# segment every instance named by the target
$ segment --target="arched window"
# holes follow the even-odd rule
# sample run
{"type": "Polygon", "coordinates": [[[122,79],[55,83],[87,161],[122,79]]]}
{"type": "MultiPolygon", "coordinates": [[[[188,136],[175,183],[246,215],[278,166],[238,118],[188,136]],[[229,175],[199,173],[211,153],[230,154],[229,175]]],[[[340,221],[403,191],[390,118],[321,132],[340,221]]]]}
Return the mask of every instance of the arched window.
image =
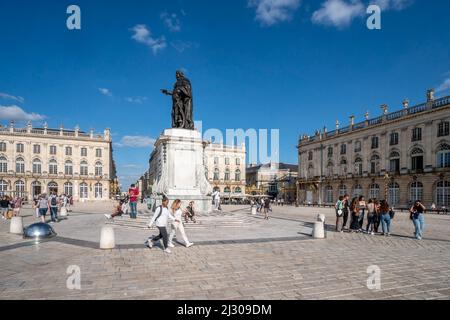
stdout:
{"type": "Polygon", "coordinates": [[[420,182],[414,181],[416,182],[411,183],[410,190],[410,202],[413,203],[418,200],[421,200],[423,197],[423,184],[420,182]]]}
{"type": "Polygon", "coordinates": [[[102,176],[103,174],[103,167],[101,162],[96,162],[95,165],[95,176],[102,176]]]}
{"type": "Polygon", "coordinates": [[[332,186],[326,186],[325,191],[325,202],[328,203],[333,203],[335,199],[334,198],[333,194],[333,190],[332,186]]]}
{"type": "Polygon", "coordinates": [[[213,180],[217,181],[219,180],[219,176],[220,172],[218,168],[215,168],[214,173],[214,175],[213,180]]]}
{"type": "Polygon", "coordinates": [[[347,193],[347,187],[344,185],[340,185],[339,188],[339,196],[345,196],[347,193]]]}
{"type": "Polygon", "coordinates": [[[333,162],[329,161],[331,162],[328,162],[327,167],[327,175],[328,177],[332,177],[334,173],[334,169],[333,171],[334,167],[333,162]]]}
{"type": "Polygon", "coordinates": [[[240,169],[236,169],[235,174],[235,181],[240,181],[241,179],[241,173],[240,169]]]}
{"type": "Polygon", "coordinates": [[[8,183],[6,181],[2,180],[0,180],[0,196],[4,196],[6,193],[8,189],[8,183]]]}
{"type": "Polygon", "coordinates": [[[363,172],[363,162],[361,158],[357,158],[355,161],[355,174],[361,176],[362,176],[363,172]]]}
{"type": "Polygon", "coordinates": [[[40,195],[42,192],[42,187],[40,182],[38,181],[34,181],[33,183],[32,181],[31,188],[32,196],[34,197],[40,195]]]}
{"type": "Polygon", "coordinates": [[[369,187],[369,197],[373,199],[379,199],[380,197],[380,188],[378,184],[371,184],[369,187]]]}
{"type": "Polygon", "coordinates": [[[6,143],[2,142],[0,142],[0,152],[6,152],[6,143]]]}
{"type": "Polygon", "coordinates": [[[437,157],[437,167],[440,168],[449,168],[450,166],[450,147],[449,145],[444,143],[438,148],[437,157]]]}
{"type": "Polygon", "coordinates": [[[16,173],[25,173],[25,162],[23,158],[21,157],[20,157],[16,159],[16,173]]]}
{"type": "Polygon", "coordinates": [[[0,173],[7,173],[8,169],[8,163],[7,158],[2,156],[1,158],[0,156],[0,173]]]}
{"type": "Polygon", "coordinates": [[[72,161],[68,160],[65,163],[65,175],[73,175],[73,165],[72,161]]]}
{"type": "Polygon", "coordinates": [[[375,174],[379,173],[380,170],[379,169],[380,157],[378,155],[374,155],[371,157],[370,166],[370,172],[371,174],[375,174]]]}
{"type": "Polygon", "coordinates": [[[40,160],[38,159],[34,159],[33,162],[33,173],[37,174],[41,174],[42,169],[42,165],[40,160]]]}
{"type": "Polygon", "coordinates": [[[400,155],[398,152],[394,151],[392,152],[391,153],[389,158],[390,160],[390,172],[395,173],[399,173],[400,171],[400,155]]]}
{"type": "Polygon", "coordinates": [[[394,206],[400,203],[400,189],[399,184],[395,182],[391,182],[388,186],[388,201],[389,205],[394,206]]]}
{"type": "Polygon", "coordinates": [[[242,189],[240,187],[236,187],[234,192],[237,194],[238,194],[242,193],[242,189]]]}
{"type": "Polygon", "coordinates": [[[55,175],[59,172],[58,171],[57,161],[53,159],[49,161],[49,174],[51,174],[55,175]]]}
{"type": "Polygon", "coordinates": [[[22,181],[20,180],[15,182],[15,188],[16,196],[23,197],[24,197],[25,191],[25,183],[22,181]]]}
{"type": "Polygon", "coordinates": [[[54,193],[58,194],[58,184],[55,182],[50,182],[48,185],[48,191],[49,193],[56,192],[54,193]]]}
{"type": "Polygon", "coordinates": [[[102,197],[102,195],[103,187],[101,183],[96,183],[95,186],[95,198],[97,199],[101,199],[102,197]]]}
{"type": "Polygon", "coordinates": [[[86,161],[82,161],[80,164],[80,175],[87,176],[88,174],[88,163],[86,161]]]}
{"type": "Polygon", "coordinates": [[[363,191],[362,186],[358,184],[358,185],[355,186],[353,190],[353,195],[354,197],[358,197],[363,195],[363,191]]]}
{"type": "Polygon", "coordinates": [[[348,170],[347,165],[347,161],[346,159],[342,159],[340,163],[340,175],[343,176],[347,175],[348,170]]]}
{"type": "Polygon", "coordinates": [[[87,199],[88,197],[88,187],[87,183],[81,183],[79,187],[80,191],[79,194],[80,194],[80,198],[83,199],[87,199]]]}
{"type": "Polygon", "coordinates": [[[73,184],[69,182],[66,182],[64,185],[64,194],[68,196],[72,196],[73,194],[73,184]]]}
{"type": "Polygon", "coordinates": [[[216,191],[220,192],[220,188],[216,186],[216,187],[213,188],[213,192],[217,192],[216,191]]]}
{"type": "Polygon", "coordinates": [[[230,170],[228,168],[225,170],[225,174],[224,179],[225,181],[229,181],[230,179],[230,170]]]}
{"type": "Polygon", "coordinates": [[[424,155],[423,150],[420,149],[420,148],[416,148],[412,150],[411,155],[411,170],[418,171],[422,171],[423,169],[423,161],[424,155]]]}
{"type": "Polygon", "coordinates": [[[230,187],[225,187],[224,189],[224,193],[231,193],[231,191],[230,187]]]}
{"type": "Polygon", "coordinates": [[[446,207],[450,206],[450,182],[448,181],[441,181],[437,183],[436,190],[436,205],[439,207],[445,206],[446,207]]]}

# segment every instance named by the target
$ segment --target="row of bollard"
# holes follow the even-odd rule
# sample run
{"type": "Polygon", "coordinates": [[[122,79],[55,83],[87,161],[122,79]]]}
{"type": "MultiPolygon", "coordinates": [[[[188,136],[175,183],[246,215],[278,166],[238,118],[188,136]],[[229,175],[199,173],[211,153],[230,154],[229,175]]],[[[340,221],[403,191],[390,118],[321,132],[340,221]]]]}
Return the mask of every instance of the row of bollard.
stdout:
{"type": "MultiPolygon", "coordinates": [[[[100,249],[108,250],[115,248],[115,236],[113,227],[108,226],[104,226],[101,230],[100,241],[100,249]]],[[[24,234],[23,217],[12,217],[10,221],[10,234],[22,235],[24,234]]],[[[62,212],[60,216],[64,216],[62,212]]],[[[66,211],[65,215],[68,215],[66,211]]]]}

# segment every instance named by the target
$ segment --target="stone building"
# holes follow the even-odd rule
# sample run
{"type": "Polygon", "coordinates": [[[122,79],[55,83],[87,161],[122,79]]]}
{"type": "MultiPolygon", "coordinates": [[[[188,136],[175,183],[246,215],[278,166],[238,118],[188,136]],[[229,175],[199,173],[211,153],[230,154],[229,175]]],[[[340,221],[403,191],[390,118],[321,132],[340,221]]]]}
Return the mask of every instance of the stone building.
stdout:
{"type": "Polygon", "coordinates": [[[339,196],[347,193],[351,196],[363,195],[367,198],[387,199],[390,204],[399,207],[407,206],[419,198],[427,207],[434,203],[438,206],[450,206],[450,138],[449,134],[450,112],[450,97],[435,99],[433,89],[427,92],[427,101],[411,108],[408,101],[404,100],[402,109],[389,114],[387,105],[382,105],[382,115],[373,119],[366,113],[364,122],[354,123],[354,116],[350,117],[350,125],[342,129],[336,121],[336,130],[329,132],[325,129],[312,136],[305,135],[300,138],[298,146],[299,172],[298,189],[299,203],[333,204],[339,196]]]}
{"type": "Polygon", "coordinates": [[[282,199],[287,203],[294,202],[296,199],[296,182],[298,174],[298,165],[279,163],[268,163],[270,164],[250,165],[247,169],[246,177],[247,187],[247,193],[255,195],[268,195],[274,198],[282,199]]]}
{"type": "Polygon", "coordinates": [[[75,200],[108,200],[118,191],[118,182],[116,176],[116,170],[112,155],[112,143],[109,129],[104,130],[104,134],[95,134],[92,130],[87,134],[78,128],[74,130],[58,129],[49,129],[45,124],[43,128],[35,128],[29,123],[26,128],[16,128],[12,121],[8,127],[0,127],[0,195],[19,195],[29,199],[37,195],[54,191],[60,194],[65,193],[73,196],[75,200]]]}
{"type": "Polygon", "coordinates": [[[208,180],[211,184],[214,190],[219,190],[224,197],[239,197],[245,195],[246,191],[246,185],[245,181],[246,175],[246,149],[245,144],[238,146],[229,146],[221,144],[209,143],[205,143],[205,153],[204,157],[206,174],[208,180]]]}

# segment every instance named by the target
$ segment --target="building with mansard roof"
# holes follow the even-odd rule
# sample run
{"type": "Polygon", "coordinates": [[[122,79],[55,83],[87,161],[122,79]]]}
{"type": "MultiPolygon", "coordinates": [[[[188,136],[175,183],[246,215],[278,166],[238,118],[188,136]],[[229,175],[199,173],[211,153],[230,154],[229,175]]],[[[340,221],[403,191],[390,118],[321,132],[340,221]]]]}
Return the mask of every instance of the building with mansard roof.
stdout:
{"type": "Polygon", "coordinates": [[[352,196],[363,195],[367,198],[387,199],[391,205],[399,207],[407,206],[419,199],[428,207],[434,203],[437,207],[450,206],[450,138],[449,134],[450,112],[450,96],[435,99],[433,90],[428,90],[426,102],[410,107],[408,100],[403,101],[403,109],[390,113],[386,105],[382,105],[382,115],[371,120],[367,112],[364,121],[355,124],[355,117],[350,117],[350,125],[342,128],[337,120],[335,131],[330,132],[325,129],[317,132],[314,136],[303,135],[299,140],[298,146],[299,174],[297,189],[299,203],[333,204],[340,195],[348,194],[352,196]]]}

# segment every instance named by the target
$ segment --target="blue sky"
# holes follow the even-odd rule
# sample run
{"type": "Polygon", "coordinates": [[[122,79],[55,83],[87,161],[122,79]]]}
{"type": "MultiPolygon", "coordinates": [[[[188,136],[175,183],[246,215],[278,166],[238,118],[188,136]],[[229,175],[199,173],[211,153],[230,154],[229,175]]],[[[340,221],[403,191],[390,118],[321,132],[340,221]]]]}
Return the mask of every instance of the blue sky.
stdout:
{"type": "Polygon", "coordinates": [[[203,128],[280,129],[280,161],[297,163],[296,145],[299,134],[310,134],[326,125],[331,131],[337,118],[344,126],[352,113],[361,121],[367,109],[373,117],[380,114],[380,104],[387,103],[391,110],[400,109],[403,98],[409,98],[412,104],[423,102],[427,88],[438,88],[437,96],[450,95],[450,2],[445,0],[428,1],[422,0],[235,0],[226,2],[205,0],[143,1],[76,0],[72,2],[47,0],[35,1],[1,0],[0,8],[0,123],[7,124],[10,119],[21,120],[32,119],[36,127],[47,121],[51,127],[74,128],[77,124],[84,130],[91,128],[101,132],[108,126],[113,130],[114,154],[122,184],[127,185],[146,170],[152,142],[170,123],[171,100],[159,92],[160,88],[172,88],[175,69],[183,69],[194,85],[194,119],[203,121],[203,128]],[[382,7],[382,30],[368,30],[366,25],[368,3],[376,3],[382,7]],[[67,30],[66,25],[66,9],[71,3],[81,7],[81,30],[67,30]]]}

